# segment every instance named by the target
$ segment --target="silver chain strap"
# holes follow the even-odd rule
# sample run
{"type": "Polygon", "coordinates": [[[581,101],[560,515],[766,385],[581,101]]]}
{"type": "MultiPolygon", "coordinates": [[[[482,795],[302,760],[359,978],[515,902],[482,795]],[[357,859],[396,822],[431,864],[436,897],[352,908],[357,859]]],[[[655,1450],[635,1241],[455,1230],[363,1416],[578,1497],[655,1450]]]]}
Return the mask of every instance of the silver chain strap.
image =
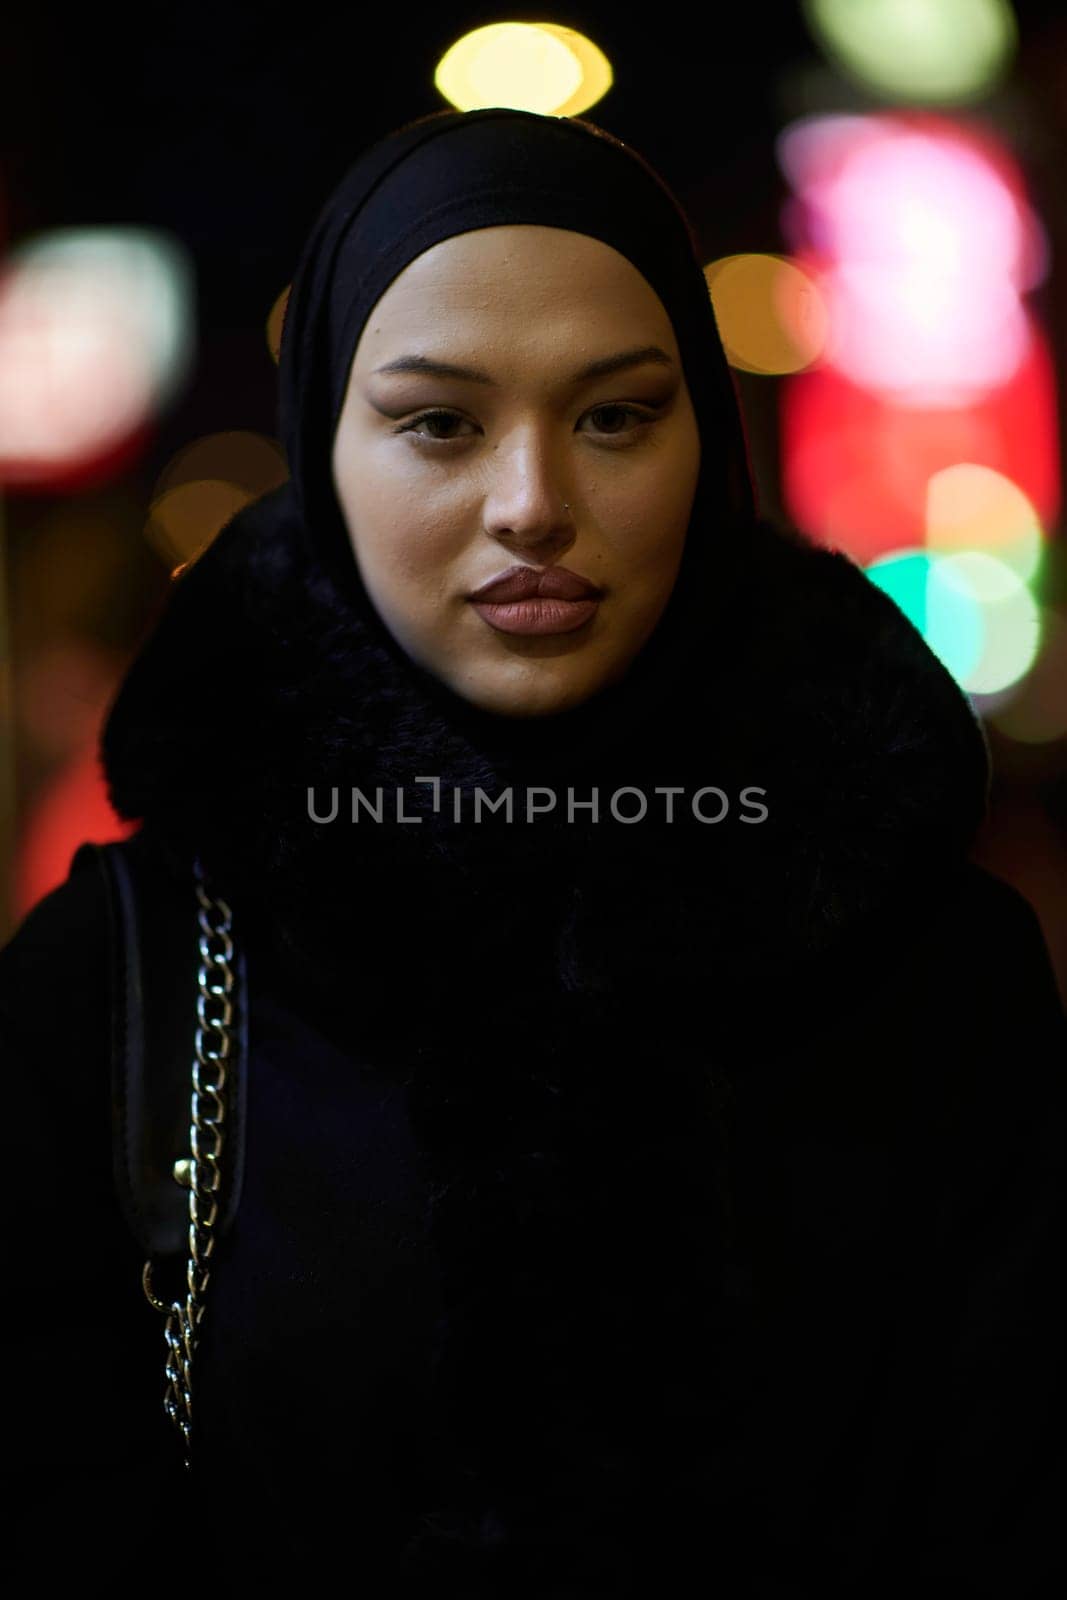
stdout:
{"type": "Polygon", "coordinates": [[[190,1160],[176,1164],[175,1177],[189,1185],[189,1235],[185,1298],[168,1303],[153,1292],[151,1280],[152,1260],[145,1262],[141,1282],[149,1303],[166,1316],[165,1337],[167,1348],[164,1408],[181,1435],[185,1469],[192,1470],[192,1368],[203,1314],[215,1239],[226,1105],[227,1066],[234,1052],[233,1012],[234,954],[231,907],[223,900],[210,894],[199,859],[193,863],[200,929],[196,1036],[192,1072],[190,1160]]]}

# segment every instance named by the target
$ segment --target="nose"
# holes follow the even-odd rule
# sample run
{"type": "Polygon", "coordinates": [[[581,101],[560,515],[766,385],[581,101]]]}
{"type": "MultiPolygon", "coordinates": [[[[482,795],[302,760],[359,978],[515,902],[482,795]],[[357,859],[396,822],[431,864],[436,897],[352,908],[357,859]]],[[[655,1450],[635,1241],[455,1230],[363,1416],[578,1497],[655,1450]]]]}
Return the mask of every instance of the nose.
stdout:
{"type": "Polygon", "coordinates": [[[546,458],[546,452],[533,445],[507,453],[500,449],[493,465],[494,478],[484,506],[485,528],[490,536],[512,548],[535,554],[542,560],[550,560],[574,542],[577,532],[571,507],[564,497],[564,486],[546,458]]]}

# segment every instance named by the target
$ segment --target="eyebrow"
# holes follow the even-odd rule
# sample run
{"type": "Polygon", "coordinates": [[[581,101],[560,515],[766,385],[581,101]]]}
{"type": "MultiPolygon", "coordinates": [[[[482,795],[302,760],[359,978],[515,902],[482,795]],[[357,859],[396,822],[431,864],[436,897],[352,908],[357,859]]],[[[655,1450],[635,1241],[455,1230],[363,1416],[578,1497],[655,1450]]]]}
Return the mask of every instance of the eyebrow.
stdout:
{"type": "MultiPolygon", "coordinates": [[[[600,377],[650,363],[673,368],[675,364],[670,355],[659,346],[649,345],[625,351],[593,361],[578,371],[567,381],[572,386],[600,377]]],[[[496,381],[484,371],[439,360],[418,353],[400,357],[374,370],[378,374],[411,373],[442,378],[462,379],[496,387],[496,381]]]]}

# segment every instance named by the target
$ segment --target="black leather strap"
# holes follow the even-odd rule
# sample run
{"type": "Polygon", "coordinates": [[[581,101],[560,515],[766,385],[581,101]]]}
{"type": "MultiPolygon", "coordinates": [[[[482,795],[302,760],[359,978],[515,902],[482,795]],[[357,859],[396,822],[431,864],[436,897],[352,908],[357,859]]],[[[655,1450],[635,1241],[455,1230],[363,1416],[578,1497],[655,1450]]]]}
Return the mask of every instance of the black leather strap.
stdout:
{"type": "MultiPolygon", "coordinates": [[[[174,1178],[174,1162],[190,1155],[191,1091],[195,1043],[200,931],[194,877],[181,881],[150,847],[142,831],[123,841],[103,845],[83,844],[72,859],[72,872],[95,860],[107,886],[111,943],[112,1091],[113,1170],[118,1199],[127,1223],[149,1258],[187,1255],[189,1190],[174,1178]]],[[[232,1224],[243,1183],[247,1090],[247,972],[239,930],[235,927],[234,1004],[235,1054],[227,1074],[227,1100],[217,1236],[222,1237],[232,1224]]]]}

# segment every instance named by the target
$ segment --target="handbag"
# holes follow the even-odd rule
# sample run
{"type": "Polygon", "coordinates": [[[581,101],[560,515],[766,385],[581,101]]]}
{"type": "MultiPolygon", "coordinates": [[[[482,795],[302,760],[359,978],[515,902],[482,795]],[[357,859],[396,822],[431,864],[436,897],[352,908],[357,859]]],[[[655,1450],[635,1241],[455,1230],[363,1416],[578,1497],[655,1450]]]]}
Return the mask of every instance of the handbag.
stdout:
{"type": "Polygon", "coordinates": [[[185,1469],[192,1470],[193,1373],[215,1248],[231,1227],[238,1206],[243,1178],[247,1088],[247,976],[244,955],[235,942],[231,907],[211,887],[199,859],[193,860],[191,879],[182,883],[152,850],[142,829],[122,842],[82,844],[71,861],[72,873],[94,861],[106,884],[110,948],[112,1171],[121,1212],[146,1256],[141,1283],[148,1302],[165,1317],[165,1409],[180,1437],[185,1469]],[[169,1278],[170,1292],[156,1285],[169,1278]]]}

